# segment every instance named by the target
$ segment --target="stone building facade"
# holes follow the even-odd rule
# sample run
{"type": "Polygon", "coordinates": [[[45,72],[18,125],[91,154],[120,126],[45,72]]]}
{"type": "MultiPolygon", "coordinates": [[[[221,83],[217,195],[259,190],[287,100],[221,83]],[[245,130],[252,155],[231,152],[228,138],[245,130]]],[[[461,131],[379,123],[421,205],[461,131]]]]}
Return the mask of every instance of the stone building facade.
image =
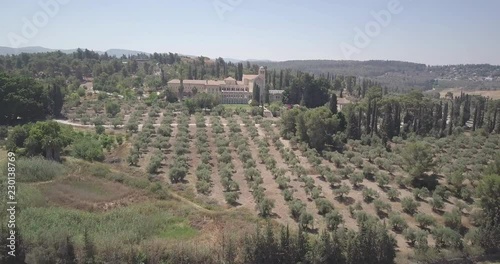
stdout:
{"type": "Polygon", "coordinates": [[[254,83],[260,87],[260,98],[263,99],[263,91],[265,91],[266,79],[266,71],[264,67],[260,67],[258,75],[243,75],[242,81],[238,81],[231,77],[229,77],[223,80],[183,80],[175,79],[168,82],[168,88],[174,93],[184,98],[193,96],[197,93],[203,93],[214,94],[218,96],[222,104],[248,104],[252,98],[254,83]],[[183,89],[180,89],[182,84],[183,89]]]}

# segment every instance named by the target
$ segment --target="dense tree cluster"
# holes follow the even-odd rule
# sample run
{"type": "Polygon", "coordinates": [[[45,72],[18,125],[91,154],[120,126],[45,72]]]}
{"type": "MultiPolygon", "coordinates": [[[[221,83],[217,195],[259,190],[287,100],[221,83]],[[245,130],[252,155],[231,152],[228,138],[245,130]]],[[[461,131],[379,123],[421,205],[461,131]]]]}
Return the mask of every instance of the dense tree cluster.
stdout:
{"type": "Polygon", "coordinates": [[[44,119],[48,116],[59,116],[63,107],[64,93],[64,88],[58,80],[49,80],[44,84],[32,78],[21,75],[9,75],[0,72],[0,125],[11,124],[18,122],[30,122],[44,119]]]}
{"type": "Polygon", "coordinates": [[[334,140],[333,136],[338,133],[344,131],[346,123],[343,113],[333,114],[326,106],[314,109],[296,108],[286,111],[282,114],[282,121],[281,134],[284,138],[289,139],[293,137],[296,137],[302,141],[308,143],[310,147],[320,150],[325,149],[327,145],[332,145],[334,140]]]}
{"type": "Polygon", "coordinates": [[[359,232],[349,231],[342,229],[332,233],[326,232],[322,233],[318,238],[311,238],[300,229],[296,232],[292,232],[287,228],[283,227],[278,234],[272,231],[270,226],[266,230],[257,229],[255,233],[244,238],[243,253],[244,263],[346,263],[352,264],[361,263],[393,263],[396,255],[394,246],[395,240],[389,235],[384,227],[368,219],[359,221],[359,232]]]}

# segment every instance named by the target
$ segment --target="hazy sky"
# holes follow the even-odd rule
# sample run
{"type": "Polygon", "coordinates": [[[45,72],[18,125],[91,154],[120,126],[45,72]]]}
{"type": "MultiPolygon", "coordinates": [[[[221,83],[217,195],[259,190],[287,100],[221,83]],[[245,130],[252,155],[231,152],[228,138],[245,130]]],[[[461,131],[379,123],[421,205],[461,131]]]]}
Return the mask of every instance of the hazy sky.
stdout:
{"type": "Polygon", "coordinates": [[[69,49],[78,47],[100,50],[115,48],[139,50],[149,52],[175,52],[183,54],[246,59],[268,59],[275,60],[308,59],[399,60],[435,64],[482,63],[500,64],[500,1],[496,0],[282,0],[167,0],[160,1],[103,0],[0,0],[1,11],[0,22],[0,46],[14,46],[13,37],[23,46],[41,46],[51,48],[69,49]],[[356,27],[364,33],[366,24],[372,25],[368,45],[355,45],[356,27]],[[388,25],[381,25],[371,14],[383,10],[394,10],[388,25]],[[39,3],[62,2],[56,12],[45,11],[39,3]],[[340,46],[356,48],[356,52],[347,57],[340,46]],[[36,34],[25,29],[37,19],[36,34]],[[388,5],[394,1],[399,2],[399,7],[390,9],[388,5]]]}

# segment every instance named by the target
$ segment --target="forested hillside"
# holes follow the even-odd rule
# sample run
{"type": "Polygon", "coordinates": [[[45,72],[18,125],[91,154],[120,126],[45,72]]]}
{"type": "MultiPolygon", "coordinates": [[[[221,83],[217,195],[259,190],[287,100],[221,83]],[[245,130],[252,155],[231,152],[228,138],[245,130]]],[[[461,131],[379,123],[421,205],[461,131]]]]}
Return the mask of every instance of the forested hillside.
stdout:
{"type": "Polygon", "coordinates": [[[436,66],[427,66],[424,64],[396,61],[345,61],[323,60],[305,60],[301,61],[292,61],[276,62],[260,61],[256,63],[269,67],[267,69],[290,69],[294,71],[300,71],[318,75],[345,75],[368,78],[378,82],[395,90],[405,92],[415,88],[421,90],[429,90],[433,88],[459,88],[493,90],[500,89],[500,66],[486,65],[458,65],[436,66]]]}

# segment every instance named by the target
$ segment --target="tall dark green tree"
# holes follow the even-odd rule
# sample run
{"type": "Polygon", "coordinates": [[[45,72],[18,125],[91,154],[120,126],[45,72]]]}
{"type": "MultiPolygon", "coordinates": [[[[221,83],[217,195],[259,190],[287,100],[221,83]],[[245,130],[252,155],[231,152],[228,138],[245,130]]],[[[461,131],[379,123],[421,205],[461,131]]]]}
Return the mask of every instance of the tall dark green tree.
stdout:
{"type": "Polygon", "coordinates": [[[53,84],[50,86],[50,90],[49,95],[52,101],[52,114],[53,116],[58,117],[61,115],[61,111],[63,107],[64,99],[64,95],[59,84],[53,84]]]}
{"type": "Polygon", "coordinates": [[[260,104],[260,87],[254,82],[253,86],[252,95],[253,100],[259,104],[260,104]]]}
{"type": "Polygon", "coordinates": [[[0,73],[0,125],[5,124],[12,124],[19,119],[24,122],[28,122],[42,119],[51,114],[54,109],[51,109],[50,105],[51,105],[50,99],[45,89],[38,82],[31,78],[17,75],[8,76],[4,73],[0,73]]]}
{"type": "Polygon", "coordinates": [[[333,113],[331,114],[336,114],[338,112],[337,101],[337,95],[334,93],[333,92],[330,98],[330,102],[329,105],[330,111],[333,113]]]}

